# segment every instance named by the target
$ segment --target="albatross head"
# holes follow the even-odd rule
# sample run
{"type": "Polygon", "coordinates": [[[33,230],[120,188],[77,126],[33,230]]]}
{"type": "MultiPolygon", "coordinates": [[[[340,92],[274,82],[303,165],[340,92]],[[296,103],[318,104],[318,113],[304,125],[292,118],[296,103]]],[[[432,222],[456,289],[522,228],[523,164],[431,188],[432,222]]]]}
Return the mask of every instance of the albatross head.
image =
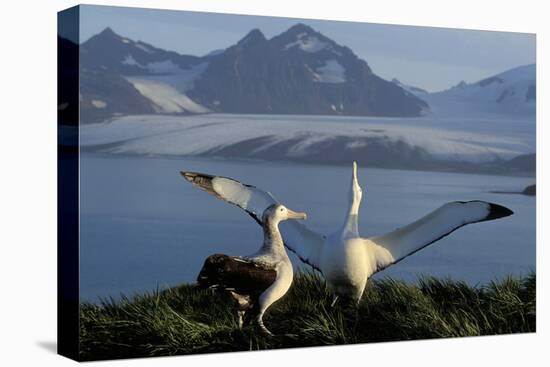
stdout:
{"type": "Polygon", "coordinates": [[[352,177],[351,182],[350,194],[349,200],[350,198],[351,207],[350,214],[358,214],[359,207],[362,197],[362,190],[359,184],[357,176],[357,164],[354,160],[353,165],[352,177]]]}
{"type": "Polygon", "coordinates": [[[267,208],[264,212],[262,217],[264,223],[269,221],[277,223],[285,220],[292,219],[306,219],[307,217],[306,213],[302,212],[295,212],[287,208],[283,205],[279,204],[274,204],[267,208]]]}

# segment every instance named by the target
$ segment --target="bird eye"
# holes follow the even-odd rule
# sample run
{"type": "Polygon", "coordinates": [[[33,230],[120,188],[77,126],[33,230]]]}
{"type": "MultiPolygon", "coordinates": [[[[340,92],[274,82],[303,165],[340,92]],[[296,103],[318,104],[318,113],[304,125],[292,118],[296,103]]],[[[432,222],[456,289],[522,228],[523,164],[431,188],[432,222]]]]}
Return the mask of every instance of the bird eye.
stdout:
{"type": "Polygon", "coordinates": [[[282,213],[283,209],[283,208],[281,208],[280,210],[282,213]]]}

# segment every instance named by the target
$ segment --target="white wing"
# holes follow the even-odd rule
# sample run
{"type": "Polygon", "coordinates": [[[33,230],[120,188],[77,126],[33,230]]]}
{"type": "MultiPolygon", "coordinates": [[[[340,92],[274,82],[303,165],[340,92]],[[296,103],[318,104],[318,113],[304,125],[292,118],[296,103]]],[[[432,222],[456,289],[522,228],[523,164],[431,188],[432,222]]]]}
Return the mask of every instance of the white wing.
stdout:
{"type": "MultiPolygon", "coordinates": [[[[215,176],[194,172],[180,172],[183,177],[197,187],[220,199],[235,205],[247,212],[259,225],[262,225],[262,214],[268,207],[279,202],[269,193],[251,185],[247,185],[227,177],[215,176]]],[[[290,220],[280,224],[280,229],[286,247],[297,255],[301,261],[319,270],[320,255],[323,247],[324,240],[323,236],[309,229],[298,221],[290,220]]]]}
{"type": "Polygon", "coordinates": [[[514,214],[511,210],[505,207],[495,204],[482,201],[470,201],[466,202],[450,202],[418,220],[406,226],[386,234],[369,238],[365,243],[375,244],[382,247],[385,251],[380,252],[381,255],[377,262],[379,271],[390,265],[395,263],[448,235],[454,231],[468,224],[486,221],[504,217],[514,214]]]}

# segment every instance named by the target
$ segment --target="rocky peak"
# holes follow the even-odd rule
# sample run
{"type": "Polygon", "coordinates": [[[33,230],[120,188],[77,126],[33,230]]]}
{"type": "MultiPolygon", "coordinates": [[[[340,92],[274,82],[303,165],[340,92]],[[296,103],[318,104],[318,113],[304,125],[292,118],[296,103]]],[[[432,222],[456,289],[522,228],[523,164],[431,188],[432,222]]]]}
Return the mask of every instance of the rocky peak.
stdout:
{"type": "Polygon", "coordinates": [[[257,44],[266,42],[266,39],[263,33],[258,29],[253,29],[244,37],[237,43],[237,46],[242,47],[249,47],[249,46],[257,44]]]}

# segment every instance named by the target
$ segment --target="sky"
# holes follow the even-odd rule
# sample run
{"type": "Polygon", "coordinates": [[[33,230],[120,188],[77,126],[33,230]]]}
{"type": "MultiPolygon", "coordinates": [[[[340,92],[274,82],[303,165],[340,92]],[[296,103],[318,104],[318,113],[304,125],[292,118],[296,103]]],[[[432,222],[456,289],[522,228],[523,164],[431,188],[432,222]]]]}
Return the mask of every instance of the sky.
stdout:
{"type": "Polygon", "coordinates": [[[301,22],[306,24],[342,45],[348,46],[361,58],[365,60],[376,74],[386,79],[397,78],[403,83],[423,88],[429,91],[439,91],[457,84],[461,81],[474,82],[517,66],[534,63],[536,59],[536,43],[534,34],[427,27],[388,25],[367,23],[301,19],[179,11],[85,5],[81,7],[81,22],[80,27],[81,41],[85,41],[108,26],[121,36],[149,43],[157,47],[185,54],[202,55],[234,44],[252,29],[259,28],[268,39],[283,32],[296,23],[301,22]]]}

